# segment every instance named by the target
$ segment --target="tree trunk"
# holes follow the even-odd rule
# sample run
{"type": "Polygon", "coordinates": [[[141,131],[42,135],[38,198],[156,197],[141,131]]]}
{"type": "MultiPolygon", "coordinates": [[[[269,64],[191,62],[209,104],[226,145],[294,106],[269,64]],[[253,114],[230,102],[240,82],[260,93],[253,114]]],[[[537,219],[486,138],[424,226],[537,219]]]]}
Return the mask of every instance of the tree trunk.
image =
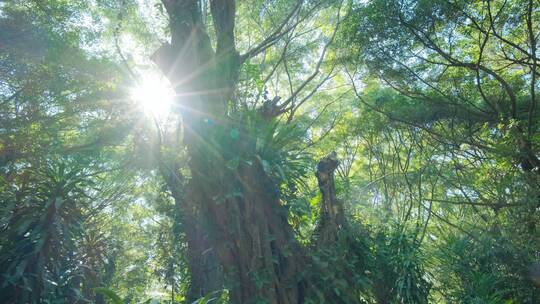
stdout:
{"type": "Polygon", "coordinates": [[[344,212],[343,203],[336,198],[336,194],[334,178],[334,173],[339,164],[336,153],[334,152],[324,158],[318,163],[316,176],[318,181],[318,185],[322,195],[322,198],[318,225],[316,231],[317,243],[327,245],[335,242],[338,236],[338,232],[342,229],[346,229],[346,222],[344,212]]]}
{"type": "Polygon", "coordinates": [[[173,162],[167,162],[162,165],[161,172],[175,202],[175,209],[179,211],[179,216],[174,220],[180,220],[182,224],[181,228],[185,234],[188,246],[186,258],[190,272],[190,283],[186,298],[187,303],[191,303],[207,294],[223,289],[223,278],[220,265],[215,253],[208,241],[208,236],[205,232],[201,222],[201,214],[192,201],[186,200],[183,192],[185,182],[183,176],[180,175],[178,166],[173,162]],[[172,167],[168,166],[170,163],[172,167]]]}
{"type": "MultiPolygon", "coordinates": [[[[234,93],[240,67],[239,56],[234,47],[234,26],[235,4],[233,0],[211,1],[211,10],[217,38],[216,51],[212,48],[201,17],[197,0],[162,0],[170,18],[171,44],[165,44],[154,54],[153,59],[167,76],[177,92],[183,119],[184,143],[187,148],[191,177],[188,183],[185,200],[186,208],[193,214],[187,231],[189,247],[196,256],[203,248],[214,251],[223,271],[225,285],[230,291],[231,303],[252,303],[263,299],[268,303],[301,303],[303,296],[301,278],[302,252],[287,221],[287,215],[279,200],[279,189],[269,178],[255,155],[249,153],[256,143],[228,118],[227,108],[229,103],[234,101],[234,93]],[[243,161],[232,168],[229,162],[241,156],[243,161]],[[233,129],[241,135],[232,136],[233,129]],[[201,235],[203,230],[208,232],[207,237],[201,235]],[[194,232],[188,232],[194,226],[194,232]]],[[[209,282],[196,275],[204,263],[192,257],[190,269],[201,290],[210,291],[216,286],[208,286],[209,282]]]]}
{"type": "Polygon", "coordinates": [[[364,242],[356,240],[350,230],[346,220],[343,202],[337,198],[336,193],[334,175],[339,163],[336,153],[332,152],[318,162],[316,176],[322,196],[318,223],[312,238],[312,253],[315,257],[312,272],[316,273],[324,279],[320,280],[311,280],[310,284],[316,284],[311,288],[316,288],[320,292],[324,293],[325,303],[364,303],[359,296],[362,286],[358,279],[365,270],[365,254],[368,250],[364,242]]]}

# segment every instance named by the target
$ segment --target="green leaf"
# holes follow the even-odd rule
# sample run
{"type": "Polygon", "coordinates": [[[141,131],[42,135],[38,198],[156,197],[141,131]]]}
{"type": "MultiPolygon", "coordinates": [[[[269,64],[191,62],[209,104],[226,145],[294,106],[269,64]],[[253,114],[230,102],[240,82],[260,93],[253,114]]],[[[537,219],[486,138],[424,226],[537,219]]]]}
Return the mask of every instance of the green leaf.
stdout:
{"type": "Polygon", "coordinates": [[[112,290],[104,287],[96,287],[98,288],[94,288],[94,291],[103,295],[109,299],[111,304],[123,304],[123,300],[112,290]]]}

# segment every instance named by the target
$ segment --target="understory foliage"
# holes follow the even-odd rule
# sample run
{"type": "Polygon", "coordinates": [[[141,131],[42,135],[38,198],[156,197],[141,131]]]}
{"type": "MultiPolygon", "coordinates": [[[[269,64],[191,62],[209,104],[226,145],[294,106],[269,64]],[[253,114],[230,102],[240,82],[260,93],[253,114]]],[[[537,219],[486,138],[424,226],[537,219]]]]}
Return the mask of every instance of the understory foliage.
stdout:
{"type": "MultiPolygon", "coordinates": [[[[260,296],[271,290],[280,295],[295,289],[297,303],[322,303],[411,304],[415,303],[532,304],[540,302],[540,108],[538,104],[540,2],[531,0],[455,1],[448,0],[292,1],[98,0],[0,1],[0,303],[230,303],[247,282],[255,286],[256,297],[239,303],[279,303],[260,296]],[[160,46],[183,40],[170,31],[184,21],[194,19],[209,40],[196,41],[216,51],[215,58],[176,83],[164,81],[170,92],[153,91],[137,96],[158,72],[160,46]],[[236,269],[219,261],[244,241],[253,248],[268,248],[263,257],[250,256],[250,265],[264,265],[237,275],[236,269]],[[179,89],[193,78],[209,73],[235,76],[209,80],[220,89],[184,92],[179,89]],[[195,95],[215,102],[224,117],[209,116],[198,122],[195,95]],[[239,220],[226,223],[253,223],[253,227],[221,227],[207,219],[228,219],[234,211],[239,220]],[[338,161],[325,177],[332,182],[324,189],[320,179],[322,159],[338,161]],[[193,8],[196,13],[171,16],[175,4],[193,8]],[[159,99],[172,99],[167,113],[157,113],[159,99]],[[236,231],[250,232],[225,244],[217,236],[235,236],[236,231]],[[283,225],[256,226],[276,215],[283,225]],[[262,202],[255,219],[245,206],[262,202]],[[206,206],[192,199],[217,193],[206,206]],[[205,159],[204,172],[195,172],[193,164],[205,159]],[[288,280],[278,288],[271,275],[288,280]],[[223,105],[215,100],[218,93],[228,97],[223,105]],[[294,263],[295,273],[287,277],[288,263],[294,263]],[[226,45],[232,36],[236,54],[226,45]],[[194,180],[205,182],[198,188],[189,184],[194,180]],[[192,189],[206,189],[210,193],[191,193],[192,189]],[[229,280],[237,277],[247,278],[245,283],[229,280]],[[241,60],[237,71],[228,71],[241,60]],[[251,231],[269,226],[268,231],[251,231]],[[283,238],[289,243],[278,248],[283,238]]],[[[194,63],[169,62],[172,68],[190,67],[194,63]]]]}

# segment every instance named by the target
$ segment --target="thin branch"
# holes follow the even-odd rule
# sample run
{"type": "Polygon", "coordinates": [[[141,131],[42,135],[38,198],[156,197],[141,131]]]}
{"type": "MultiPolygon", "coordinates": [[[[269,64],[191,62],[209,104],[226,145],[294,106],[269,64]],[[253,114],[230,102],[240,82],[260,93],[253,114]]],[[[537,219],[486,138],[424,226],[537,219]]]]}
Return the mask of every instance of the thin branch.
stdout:
{"type": "Polygon", "coordinates": [[[297,96],[304,88],[306,86],[320,73],[320,69],[322,64],[324,60],[328,49],[334,39],[338,29],[341,22],[340,14],[340,10],[338,10],[337,19],[334,29],[330,38],[328,42],[324,46],[317,63],[312,74],[300,85],[288,99],[284,101],[281,105],[284,108],[288,107],[288,105],[294,101],[297,96]]]}
{"type": "Polygon", "coordinates": [[[497,208],[516,207],[520,205],[516,203],[487,203],[479,202],[461,201],[457,201],[441,199],[428,199],[426,198],[423,200],[431,202],[436,202],[448,204],[459,205],[481,206],[493,208],[497,208]]]}

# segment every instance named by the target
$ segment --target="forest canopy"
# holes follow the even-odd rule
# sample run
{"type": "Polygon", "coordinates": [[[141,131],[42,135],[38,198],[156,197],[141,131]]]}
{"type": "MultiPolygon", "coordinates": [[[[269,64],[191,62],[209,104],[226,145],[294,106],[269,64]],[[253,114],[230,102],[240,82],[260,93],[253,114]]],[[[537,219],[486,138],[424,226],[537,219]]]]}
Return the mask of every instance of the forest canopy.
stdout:
{"type": "Polygon", "coordinates": [[[540,303],[540,94],[540,0],[203,0],[0,0],[0,303],[257,303],[414,304],[421,303],[530,304],[540,303]]]}

